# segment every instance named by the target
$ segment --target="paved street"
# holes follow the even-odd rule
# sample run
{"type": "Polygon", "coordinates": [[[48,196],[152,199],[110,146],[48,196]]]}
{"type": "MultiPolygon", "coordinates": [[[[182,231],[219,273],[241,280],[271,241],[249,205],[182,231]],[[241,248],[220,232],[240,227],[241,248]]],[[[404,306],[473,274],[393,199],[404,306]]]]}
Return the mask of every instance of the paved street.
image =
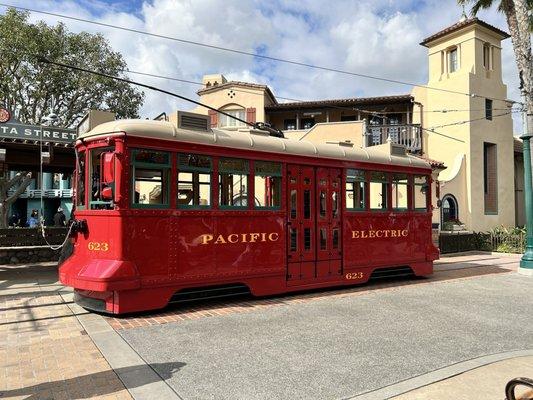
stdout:
{"type": "Polygon", "coordinates": [[[103,317],[88,313],[70,302],[71,294],[55,282],[55,268],[51,266],[21,267],[0,267],[1,326],[0,365],[0,398],[156,398],[202,399],[383,399],[398,396],[398,400],[445,399],[453,392],[455,399],[503,399],[503,384],[515,374],[533,377],[533,322],[531,318],[533,280],[514,273],[518,257],[483,253],[444,258],[437,264],[434,276],[428,279],[406,279],[376,282],[364,286],[259,299],[247,298],[182,305],[158,312],[123,318],[103,317]],[[490,382],[479,382],[483,376],[491,377],[490,382]]]}

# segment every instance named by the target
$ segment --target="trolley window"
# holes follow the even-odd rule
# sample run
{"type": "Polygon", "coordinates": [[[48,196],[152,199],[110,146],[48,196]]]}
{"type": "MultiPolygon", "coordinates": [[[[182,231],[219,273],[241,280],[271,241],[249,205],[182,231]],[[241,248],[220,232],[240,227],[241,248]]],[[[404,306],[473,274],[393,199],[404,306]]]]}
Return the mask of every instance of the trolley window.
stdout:
{"type": "Polygon", "coordinates": [[[382,172],[370,172],[370,182],[369,186],[370,198],[370,209],[375,211],[378,210],[387,210],[389,201],[388,200],[389,174],[382,172]]]}
{"type": "Polygon", "coordinates": [[[408,192],[409,194],[408,175],[406,174],[393,174],[392,179],[392,206],[393,210],[398,211],[408,211],[408,192]]]}
{"type": "Polygon", "coordinates": [[[254,170],[255,174],[254,179],[254,187],[255,207],[258,209],[279,209],[281,205],[281,198],[282,172],[280,163],[259,161],[254,161],[254,170]]]}
{"type": "Polygon", "coordinates": [[[366,205],[365,202],[365,195],[367,183],[365,177],[365,171],[352,169],[348,169],[346,175],[346,190],[345,194],[346,202],[346,208],[350,210],[354,210],[359,211],[365,210],[366,205]]]}
{"type": "Polygon", "coordinates": [[[102,181],[102,177],[100,176],[101,168],[101,157],[103,153],[111,152],[115,149],[111,147],[101,147],[89,150],[89,160],[90,178],[89,209],[96,210],[108,210],[113,208],[112,202],[108,200],[104,200],[102,196],[102,191],[105,185],[102,181]]]}
{"type": "Polygon", "coordinates": [[[247,208],[248,204],[248,189],[249,161],[241,159],[220,158],[219,161],[219,203],[221,208],[228,209],[239,209],[247,208]]]}
{"type": "Polygon", "coordinates": [[[414,205],[415,211],[425,212],[428,208],[429,201],[428,200],[429,194],[429,190],[428,177],[423,175],[415,175],[413,179],[414,179],[414,205]]]}
{"type": "Polygon", "coordinates": [[[212,158],[208,156],[193,154],[178,154],[178,179],[177,204],[178,208],[210,208],[212,203],[211,200],[212,158]]]}
{"type": "Polygon", "coordinates": [[[169,206],[169,188],[170,154],[166,152],[157,151],[145,149],[134,149],[132,153],[132,206],[136,208],[165,208],[169,206]]]}
{"type": "Polygon", "coordinates": [[[81,210],[85,208],[85,188],[86,166],[86,155],[85,151],[80,151],[77,156],[78,166],[77,164],[76,179],[76,204],[77,208],[81,210]]]}

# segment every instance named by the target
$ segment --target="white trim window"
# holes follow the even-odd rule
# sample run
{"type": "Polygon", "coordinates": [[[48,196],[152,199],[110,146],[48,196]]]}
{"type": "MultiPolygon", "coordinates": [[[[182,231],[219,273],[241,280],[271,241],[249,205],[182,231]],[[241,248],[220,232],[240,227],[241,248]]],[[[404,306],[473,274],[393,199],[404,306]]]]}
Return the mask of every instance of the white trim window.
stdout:
{"type": "Polygon", "coordinates": [[[459,48],[455,47],[448,50],[448,71],[451,73],[455,72],[459,69],[458,50],[458,49],[459,48]]]}
{"type": "MultiPolygon", "coordinates": [[[[219,113],[219,127],[241,127],[246,125],[246,124],[223,114],[219,113]]],[[[226,113],[242,120],[246,121],[246,112],[243,108],[238,110],[222,110],[226,113]]]]}

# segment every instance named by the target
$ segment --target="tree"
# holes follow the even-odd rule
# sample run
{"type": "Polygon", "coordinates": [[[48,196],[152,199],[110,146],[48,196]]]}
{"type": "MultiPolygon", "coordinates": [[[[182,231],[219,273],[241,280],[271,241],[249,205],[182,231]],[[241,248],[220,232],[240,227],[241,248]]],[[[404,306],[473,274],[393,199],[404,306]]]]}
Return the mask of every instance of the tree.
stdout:
{"type": "MultiPolygon", "coordinates": [[[[91,70],[102,71],[114,76],[124,76],[127,65],[120,53],[114,52],[103,36],[99,34],[79,33],[70,33],[62,23],[50,27],[43,22],[32,24],[28,22],[28,13],[9,9],[5,14],[0,16],[0,103],[15,112],[15,117],[23,123],[36,124],[43,123],[43,117],[53,112],[58,116],[57,124],[64,127],[74,127],[90,109],[112,110],[120,118],[138,118],[138,111],[143,102],[144,94],[137,89],[123,82],[101,77],[58,68],[38,61],[40,56],[67,64],[81,66],[91,70]]],[[[12,180],[0,175],[0,228],[6,227],[9,207],[24,191],[31,182],[31,174],[27,171],[18,173],[12,180]],[[8,196],[8,190],[16,188],[14,194],[8,196]]]]}
{"type": "Polygon", "coordinates": [[[533,0],[457,0],[460,5],[472,4],[471,12],[474,17],[480,10],[489,8],[498,3],[498,10],[504,13],[506,18],[510,33],[520,78],[521,89],[525,102],[525,107],[527,114],[527,125],[530,133],[533,128],[533,61],[531,47],[531,34],[533,31],[533,0]]]}
{"type": "Polygon", "coordinates": [[[120,53],[113,51],[106,39],[101,34],[79,33],[70,33],[61,22],[53,27],[41,22],[33,24],[28,22],[28,13],[9,9],[5,15],[0,15],[0,74],[0,103],[15,111],[18,118],[22,123],[37,124],[41,123],[44,116],[51,112],[57,114],[59,118],[56,124],[66,127],[74,127],[89,109],[106,109],[115,112],[119,118],[138,118],[138,111],[143,102],[144,94],[137,89],[125,83],[110,79],[63,69],[39,62],[37,58],[42,57],[67,64],[75,65],[117,76],[124,76],[128,66],[120,53]]]}

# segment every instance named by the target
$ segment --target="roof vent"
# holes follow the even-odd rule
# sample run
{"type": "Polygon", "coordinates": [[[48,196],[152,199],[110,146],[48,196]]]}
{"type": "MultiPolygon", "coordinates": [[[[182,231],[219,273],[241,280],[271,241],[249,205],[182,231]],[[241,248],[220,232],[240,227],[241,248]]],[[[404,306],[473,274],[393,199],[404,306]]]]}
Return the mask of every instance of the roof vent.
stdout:
{"type": "Polygon", "coordinates": [[[391,144],[391,150],[390,154],[396,156],[406,156],[407,152],[406,151],[406,147],[402,145],[396,144],[391,144]]]}
{"type": "Polygon", "coordinates": [[[210,125],[209,116],[205,115],[182,111],[178,111],[177,114],[177,121],[178,128],[202,131],[206,132],[210,130],[209,125],[210,125]]]}
{"type": "Polygon", "coordinates": [[[354,146],[354,143],[349,140],[344,140],[346,141],[327,141],[326,144],[333,144],[338,145],[344,147],[350,147],[350,148],[354,146]]]}

